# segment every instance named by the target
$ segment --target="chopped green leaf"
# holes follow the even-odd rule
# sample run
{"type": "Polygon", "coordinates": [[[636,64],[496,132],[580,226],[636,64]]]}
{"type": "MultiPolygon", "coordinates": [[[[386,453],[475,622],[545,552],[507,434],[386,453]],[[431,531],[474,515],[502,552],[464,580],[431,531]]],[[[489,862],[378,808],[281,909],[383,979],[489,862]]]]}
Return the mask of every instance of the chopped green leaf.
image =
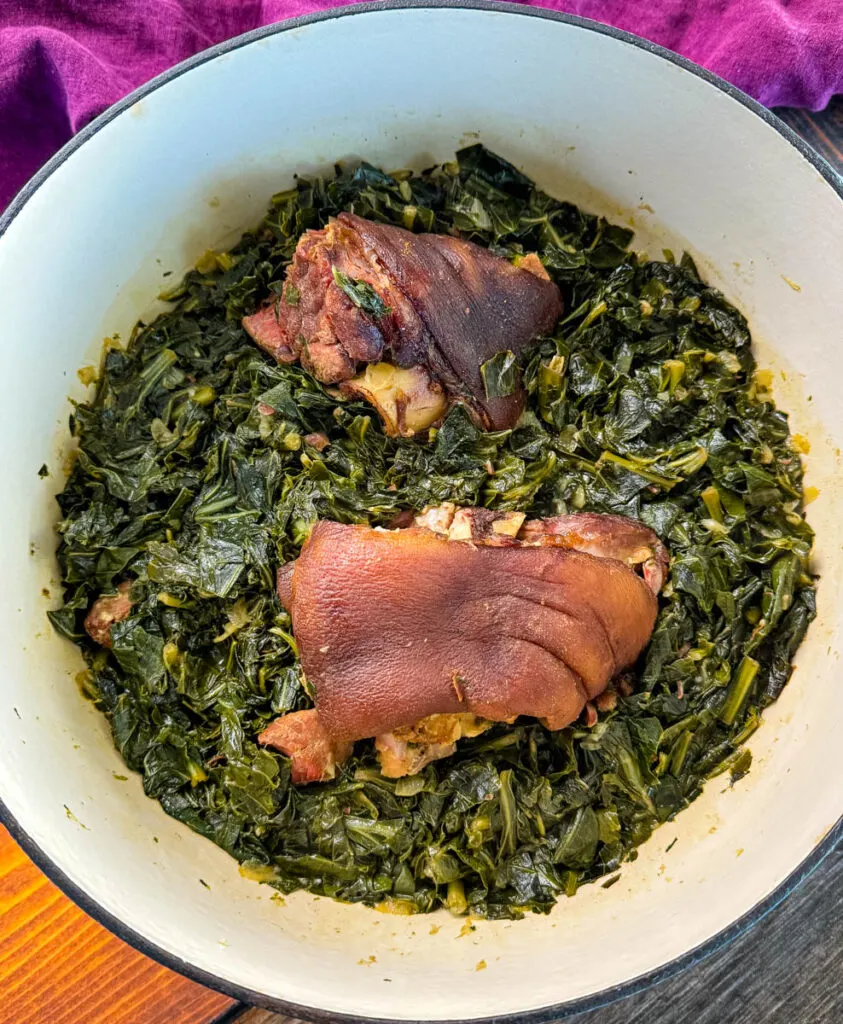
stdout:
{"type": "Polygon", "coordinates": [[[512,351],[507,350],[498,353],[482,364],[480,369],[486,395],[488,399],[508,397],[514,393],[518,384],[518,368],[516,358],[512,351]]]}
{"type": "Polygon", "coordinates": [[[340,271],[334,266],[332,270],[334,282],[348,297],[356,307],[360,309],[373,320],[380,320],[388,316],[391,310],[371,285],[365,281],[353,279],[340,271]]]}

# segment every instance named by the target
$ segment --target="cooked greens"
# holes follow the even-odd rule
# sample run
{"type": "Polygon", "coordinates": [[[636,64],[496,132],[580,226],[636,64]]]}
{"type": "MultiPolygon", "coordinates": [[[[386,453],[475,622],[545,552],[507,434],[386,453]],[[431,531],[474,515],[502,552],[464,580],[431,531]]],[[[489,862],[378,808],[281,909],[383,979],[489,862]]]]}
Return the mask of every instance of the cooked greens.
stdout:
{"type": "MultiPolygon", "coordinates": [[[[746,742],[789,678],[792,658],[816,610],[808,559],[813,535],[803,516],[802,468],[764,374],[756,374],[745,318],[701,280],[690,257],[650,263],[628,249],[632,233],[548,196],[505,161],[477,145],[459,153],[455,162],[417,176],[361,166],[276,194],[266,221],[228,253],[208,254],[171,294],[172,308],[148,325],[138,325],[126,349],[108,349],[95,399],[75,406],[70,422],[80,450],[61,496],[60,557],[66,604],[50,616],[57,630],[80,646],[90,667],[86,691],[109,718],[118,749],[166,811],[232,853],[251,874],[287,892],[298,888],[409,912],[439,907],[498,918],[548,910],[559,895],[616,870],[653,831],[698,796],[706,779],[728,771],[735,780],[750,768],[746,742]],[[578,724],[554,734],[528,719],[461,743],[456,755],[406,779],[382,778],[370,742],[361,744],[333,782],[293,789],[287,758],[255,745],[257,734],[278,714],[311,706],[288,618],[273,591],[277,565],[294,557],[316,518],[385,525],[399,512],[445,501],[547,515],[584,509],[639,517],[668,543],[673,559],[650,649],[591,729],[578,724]],[[564,294],[566,311],[554,337],[538,344],[525,368],[528,408],[513,431],[481,433],[459,406],[423,441],[387,438],[369,406],[339,399],[300,367],[278,365],[254,346],[239,323],[269,294],[277,295],[299,236],[342,210],[415,229],[458,233],[509,257],[536,251],[564,294]],[[132,580],[133,612],[112,629],[112,651],[93,646],[81,626],[92,599],[132,580]],[[324,450],[308,442],[316,434],[328,435],[324,450]]],[[[507,394],[516,385],[509,353],[502,352],[482,367],[488,394],[507,394]]],[[[361,308],[383,315],[366,289],[349,279],[340,285],[361,308]]]]}
{"type": "MultiPolygon", "coordinates": [[[[333,266],[332,271],[334,281],[355,305],[375,321],[383,319],[391,312],[372,286],[366,282],[351,278],[333,266]]],[[[291,285],[287,284],[287,292],[289,293],[291,285]]]]}
{"type": "Polygon", "coordinates": [[[480,369],[485,391],[487,398],[507,397],[516,390],[518,379],[518,367],[516,357],[510,349],[498,353],[481,365],[480,369]]]}

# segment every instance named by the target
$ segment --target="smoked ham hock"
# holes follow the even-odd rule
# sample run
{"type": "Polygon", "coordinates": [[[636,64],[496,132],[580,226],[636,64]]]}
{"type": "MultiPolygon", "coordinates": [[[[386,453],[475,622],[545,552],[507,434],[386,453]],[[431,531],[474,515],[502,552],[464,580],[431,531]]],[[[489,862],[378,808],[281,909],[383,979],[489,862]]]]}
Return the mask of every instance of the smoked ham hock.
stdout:
{"type": "Polygon", "coordinates": [[[511,352],[515,358],[540,335],[552,330],[562,310],[561,294],[534,253],[521,258],[518,266],[473,243],[445,235],[418,234],[342,212],[322,230],[307,231],[299,241],[281,293],[242,323],[256,343],[281,363],[301,362],[321,383],[337,385],[343,394],[363,398],[376,406],[388,434],[410,436],[439,421],[455,402],[463,403],[479,427],[494,430],[513,427],[524,407],[524,392],[517,381],[508,394],[488,394],[480,367],[498,353],[511,352]]]}
{"type": "Polygon", "coordinates": [[[294,782],[331,778],[355,740],[375,737],[384,772],[394,776],[416,772],[430,760],[450,754],[460,736],[474,735],[493,722],[509,722],[522,715],[540,718],[550,730],[571,724],[620,672],[632,665],[651,637],[657,613],[657,596],[666,572],[668,553],[651,529],[633,520],[615,516],[584,514],[525,521],[524,514],[447,506],[424,511],[409,528],[389,530],[317,521],[298,559],[278,570],[278,593],[291,615],[303,670],[314,691],[316,710],[289,714],[273,722],[258,739],[291,756],[294,782]]]}

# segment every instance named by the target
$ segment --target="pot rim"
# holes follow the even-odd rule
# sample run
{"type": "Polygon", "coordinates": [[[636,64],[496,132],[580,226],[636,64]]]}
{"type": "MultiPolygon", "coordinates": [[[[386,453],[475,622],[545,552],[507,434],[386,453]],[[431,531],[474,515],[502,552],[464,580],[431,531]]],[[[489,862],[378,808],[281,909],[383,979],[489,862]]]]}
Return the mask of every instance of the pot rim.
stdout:
{"type": "MultiPolygon", "coordinates": [[[[392,10],[413,9],[450,9],[501,12],[566,24],[625,42],[671,63],[705,81],[764,120],[808,161],[843,201],[843,179],[824,158],[771,111],[733,85],[682,56],[626,31],[575,15],[498,0],[379,0],[330,9],[264,26],[216,44],[171,67],[116,102],[77,133],[20,189],[0,218],[0,240],[34,194],[66,160],[110,122],[143,98],[206,62],[270,36],[335,19],[392,10]]],[[[545,1007],[508,1014],[435,1022],[444,1024],[545,1024],[599,1008],[663,982],[720,950],[763,919],[812,874],[843,839],[843,814],[817,845],[779,886],[733,923],[694,948],[637,977],[592,994],[545,1007]]],[[[106,909],[67,876],[23,828],[0,797],[0,820],[28,856],[60,890],[94,919],[131,946],[161,964],[197,982],[240,1001],[294,1017],[332,1024],[395,1024],[391,1019],[328,1011],[272,997],[214,975],[154,944],[106,909]]],[[[430,1020],[406,1021],[401,1024],[431,1024],[430,1020]]]]}

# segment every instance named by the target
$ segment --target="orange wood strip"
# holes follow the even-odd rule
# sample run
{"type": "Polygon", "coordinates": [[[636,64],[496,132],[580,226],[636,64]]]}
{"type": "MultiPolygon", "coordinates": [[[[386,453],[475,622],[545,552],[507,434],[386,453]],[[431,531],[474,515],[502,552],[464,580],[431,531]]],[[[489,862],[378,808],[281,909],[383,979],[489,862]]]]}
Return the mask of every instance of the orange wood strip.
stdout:
{"type": "Polygon", "coordinates": [[[208,1024],[233,1005],[233,1001],[186,979],[142,955],[103,928],[66,898],[29,860],[4,829],[0,828],[0,1024],[204,1024],[208,1024]]]}

